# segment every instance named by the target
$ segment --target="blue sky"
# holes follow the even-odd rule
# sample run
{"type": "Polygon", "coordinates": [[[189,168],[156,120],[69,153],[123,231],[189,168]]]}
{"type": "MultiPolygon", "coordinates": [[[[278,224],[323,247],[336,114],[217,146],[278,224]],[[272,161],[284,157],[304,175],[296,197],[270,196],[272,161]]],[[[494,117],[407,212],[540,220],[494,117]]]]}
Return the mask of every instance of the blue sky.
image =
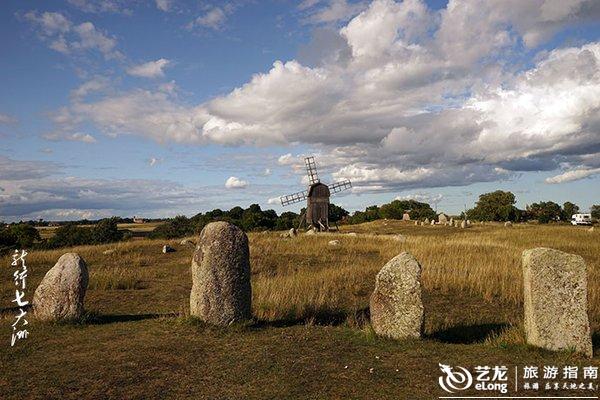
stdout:
{"type": "Polygon", "coordinates": [[[172,216],[254,203],[283,212],[276,197],[303,189],[303,156],[315,154],[324,182],[351,179],[355,188],[332,201],[353,211],[401,197],[429,201],[441,211],[457,213],[473,205],[479,194],[498,189],[514,191],[520,206],[540,200],[574,201],[584,209],[600,202],[600,5],[588,0],[518,2],[514,1],[348,1],[344,0],[187,2],[177,0],[109,1],[70,0],[63,2],[4,1],[0,6],[0,80],[0,220],[97,218],[113,215],[172,216]]]}

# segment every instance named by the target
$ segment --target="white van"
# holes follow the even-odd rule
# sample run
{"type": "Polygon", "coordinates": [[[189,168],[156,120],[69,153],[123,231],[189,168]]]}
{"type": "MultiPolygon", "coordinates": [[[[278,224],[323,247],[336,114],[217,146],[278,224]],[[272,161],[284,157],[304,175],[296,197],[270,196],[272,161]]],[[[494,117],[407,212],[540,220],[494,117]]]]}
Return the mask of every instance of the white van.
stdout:
{"type": "Polygon", "coordinates": [[[573,214],[571,220],[571,224],[574,225],[592,225],[592,219],[591,214],[573,214]]]}

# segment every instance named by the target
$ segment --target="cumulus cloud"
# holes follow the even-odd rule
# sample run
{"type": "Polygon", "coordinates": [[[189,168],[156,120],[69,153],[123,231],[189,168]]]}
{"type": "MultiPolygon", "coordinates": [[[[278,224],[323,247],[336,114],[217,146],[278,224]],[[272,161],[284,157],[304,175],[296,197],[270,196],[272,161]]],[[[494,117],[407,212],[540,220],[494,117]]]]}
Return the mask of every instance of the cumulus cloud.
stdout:
{"type": "Polygon", "coordinates": [[[347,21],[356,15],[366,7],[364,2],[360,2],[356,3],[345,0],[329,0],[324,2],[326,4],[319,4],[323,2],[308,0],[301,3],[298,8],[301,10],[310,10],[305,21],[309,23],[320,24],[337,23],[347,21]]]}
{"type": "Polygon", "coordinates": [[[594,176],[595,175],[600,174],[600,168],[594,168],[592,169],[577,169],[565,172],[561,174],[551,177],[545,179],[545,182],[549,184],[556,184],[570,182],[575,181],[594,176]]]}
{"type": "Polygon", "coordinates": [[[149,78],[153,78],[160,77],[164,76],[164,70],[170,63],[170,61],[166,59],[162,58],[155,61],[152,61],[133,66],[127,69],[127,74],[135,76],[149,78]]]}
{"type": "Polygon", "coordinates": [[[225,183],[225,187],[228,189],[243,189],[247,187],[248,186],[248,182],[237,177],[233,176],[232,176],[227,179],[225,183]]]}
{"type": "MultiPolygon", "coordinates": [[[[138,134],[157,140],[201,144],[248,145],[301,145],[305,150],[318,149],[320,162],[336,179],[351,178],[357,191],[392,190],[465,184],[506,179],[523,170],[551,170],[566,162],[593,169],[600,142],[600,42],[539,52],[525,70],[516,70],[512,62],[525,60],[529,52],[564,27],[598,17],[598,2],[580,0],[558,3],[548,0],[501,2],[497,1],[449,2],[445,10],[433,11],[422,0],[376,0],[332,35],[326,33],[322,40],[339,55],[321,62],[313,56],[332,52],[313,51],[310,66],[296,60],[276,61],[267,72],[256,74],[244,84],[230,92],[195,106],[184,105],[167,92],[135,90],[111,95],[96,101],[79,100],[55,113],[55,121],[63,128],[72,130],[89,121],[109,134],[138,134]]],[[[288,165],[300,173],[301,161],[287,153],[278,160],[279,165],[288,165]]],[[[310,1],[306,9],[319,6],[310,1]]]]}
{"type": "Polygon", "coordinates": [[[200,27],[207,28],[215,30],[219,30],[223,28],[227,19],[227,14],[230,10],[229,6],[224,8],[218,7],[213,7],[198,17],[188,25],[188,28],[191,29],[195,27],[200,27]]]}
{"type": "Polygon", "coordinates": [[[46,12],[40,13],[36,11],[31,11],[24,14],[24,19],[29,22],[38,29],[39,36],[47,43],[48,47],[58,52],[65,54],[90,50],[99,51],[106,59],[123,58],[122,54],[115,49],[117,42],[115,38],[101,31],[91,22],[84,22],[80,24],[74,24],[66,17],[60,13],[54,12],[46,12]]]}

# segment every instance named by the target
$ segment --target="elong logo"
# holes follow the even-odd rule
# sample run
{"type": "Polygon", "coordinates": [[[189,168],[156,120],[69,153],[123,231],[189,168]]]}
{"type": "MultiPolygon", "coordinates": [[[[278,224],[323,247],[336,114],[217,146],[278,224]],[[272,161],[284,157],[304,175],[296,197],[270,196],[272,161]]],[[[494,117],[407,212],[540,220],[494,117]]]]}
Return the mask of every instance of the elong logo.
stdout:
{"type": "Polygon", "coordinates": [[[440,370],[446,375],[444,376],[439,376],[439,384],[441,388],[445,391],[449,393],[453,393],[456,391],[460,391],[468,389],[473,383],[473,378],[470,372],[466,369],[459,366],[455,367],[461,371],[454,371],[452,367],[439,363],[440,370]]]}

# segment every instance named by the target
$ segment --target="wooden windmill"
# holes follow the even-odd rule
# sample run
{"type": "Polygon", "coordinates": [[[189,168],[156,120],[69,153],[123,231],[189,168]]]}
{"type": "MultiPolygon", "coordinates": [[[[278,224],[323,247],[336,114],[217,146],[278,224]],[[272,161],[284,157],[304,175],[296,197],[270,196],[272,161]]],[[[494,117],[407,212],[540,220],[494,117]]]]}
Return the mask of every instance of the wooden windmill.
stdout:
{"type": "Polygon", "coordinates": [[[329,202],[330,195],[343,191],[352,187],[351,182],[347,179],[333,184],[329,186],[320,182],[314,157],[305,157],[306,170],[308,177],[309,185],[308,189],[303,191],[287,195],[280,198],[283,207],[285,206],[307,200],[307,205],[305,213],[301,218],[310,229],[312,227],[318,230],[329,230],[329,222],[328,218],[329,202]]]}

